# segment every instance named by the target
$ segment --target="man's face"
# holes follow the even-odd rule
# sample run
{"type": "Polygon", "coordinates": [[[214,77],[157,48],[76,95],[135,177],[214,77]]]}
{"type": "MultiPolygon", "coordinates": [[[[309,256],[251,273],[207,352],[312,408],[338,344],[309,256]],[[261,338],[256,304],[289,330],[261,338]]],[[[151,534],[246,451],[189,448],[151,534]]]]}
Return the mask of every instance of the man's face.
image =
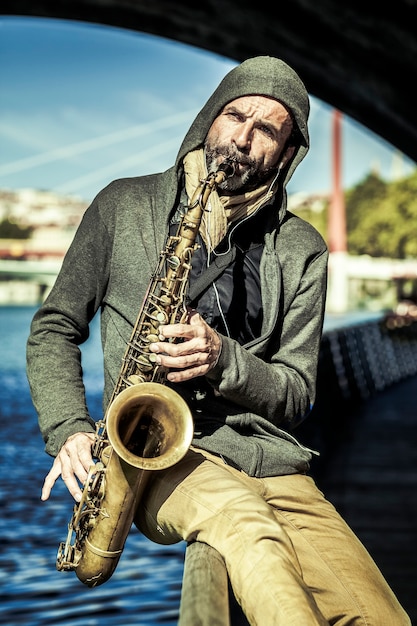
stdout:
{"type": "Polygon", "coordinates": [[[284,149],[292,130],[292,122],[290,114],[284,106],[276,100],[268,97],[255,95],[237,98],[226,105],[210,127],[205,143],[207,164],[209,172],[215,171],[224,159],[231,159],[235,165],[235,174],[221,185],[222,189],[230,192],[238,190],[242,191],[254,188],[272,175],[281,162],[285,163],[293,155],[294,147],[284,149]]]}

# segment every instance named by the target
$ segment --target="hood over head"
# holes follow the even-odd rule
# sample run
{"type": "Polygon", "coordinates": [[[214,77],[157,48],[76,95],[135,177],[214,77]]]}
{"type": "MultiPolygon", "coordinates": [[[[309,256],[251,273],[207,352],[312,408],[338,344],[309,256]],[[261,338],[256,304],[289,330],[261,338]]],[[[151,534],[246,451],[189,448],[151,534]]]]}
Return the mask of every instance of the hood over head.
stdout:
{"type": "Polygon", "coordinates": [[[295,141],[296,149],[293,157],[284,169],[281,182],[284,189],[295,169],[307,153],[309,146],[309,137],[307,124],[310,106],[308,93],[303,83],[295,71],[282,60],[267,56],[259,56],[248,59],[230,71],[223,79],[217,88],[198,114],[185,137],[178,153],[176,163],[178,167],[185,155],[190,151],[202,146],[212,123],[227,103],[237,98],[248,95],[262,95],[274,98],[283,104],[291,113],[295,126],[295,141]]]}

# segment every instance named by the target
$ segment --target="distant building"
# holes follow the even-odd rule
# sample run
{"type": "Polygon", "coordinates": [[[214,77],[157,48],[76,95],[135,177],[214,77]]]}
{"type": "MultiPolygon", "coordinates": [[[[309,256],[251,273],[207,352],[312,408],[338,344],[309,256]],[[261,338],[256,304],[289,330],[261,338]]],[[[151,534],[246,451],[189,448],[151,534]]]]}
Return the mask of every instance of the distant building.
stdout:
{"type": "Polygon", "coordinates": [[[23,227],[33,227],[33,232],[31,238],[27,240],[19,239],[0,239],[0,258],[13,259],[62,258],[70,244],[87,206],[85,201],[69,196],[64,196],[48,191],[29,189],[23,189],[18,191],[0,190],[0,221],[9,220],[23,227]]]}

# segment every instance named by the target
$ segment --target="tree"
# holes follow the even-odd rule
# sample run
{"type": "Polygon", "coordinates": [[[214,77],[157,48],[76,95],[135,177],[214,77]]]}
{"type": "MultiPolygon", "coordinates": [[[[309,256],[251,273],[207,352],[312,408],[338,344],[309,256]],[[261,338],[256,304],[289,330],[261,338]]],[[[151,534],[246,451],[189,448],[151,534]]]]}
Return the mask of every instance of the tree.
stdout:
{"type": "Polygon", "coordinates": [[[355,255],[367,254],[373,257],[385,257],[403,259],[417,257],[417,239],[415,235],[417,220],[417,170],[410,177],[388,184],[379,179],[373,174],[369,175],[364,181],[346,194],[346,203],[348,238],[348,249],[350,254],[355,255]]]}
{"type": "Polygon", "coordinates": [[[22,226],[13,221],[8,218],[4,218],[0,223],[0,239],[26,239],[30,237],[34,229],[30,226],[22,226]]]}

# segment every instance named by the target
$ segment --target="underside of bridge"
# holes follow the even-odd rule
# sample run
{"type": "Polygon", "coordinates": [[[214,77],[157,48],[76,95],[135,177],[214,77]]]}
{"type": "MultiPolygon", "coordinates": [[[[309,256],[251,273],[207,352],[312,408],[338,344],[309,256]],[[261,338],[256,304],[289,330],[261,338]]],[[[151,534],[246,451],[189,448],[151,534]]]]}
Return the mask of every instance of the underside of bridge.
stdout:
{"type": "Polygon", "coordinates": [[[396,0],[395,5],[374,0],[292,0],[260,8],[254,0],[204,0],[200,3],[188,0],[3,0],[1,13],[8,15],[60,18],[115,26],[153,34],[195,46],[237,61],[256,55],[273,55],[284,59],[298,71],[310,93],[348,115],[388,141],[417,162],[417,133],[415,95],[417,80],[417,0],[396,0]]]}

